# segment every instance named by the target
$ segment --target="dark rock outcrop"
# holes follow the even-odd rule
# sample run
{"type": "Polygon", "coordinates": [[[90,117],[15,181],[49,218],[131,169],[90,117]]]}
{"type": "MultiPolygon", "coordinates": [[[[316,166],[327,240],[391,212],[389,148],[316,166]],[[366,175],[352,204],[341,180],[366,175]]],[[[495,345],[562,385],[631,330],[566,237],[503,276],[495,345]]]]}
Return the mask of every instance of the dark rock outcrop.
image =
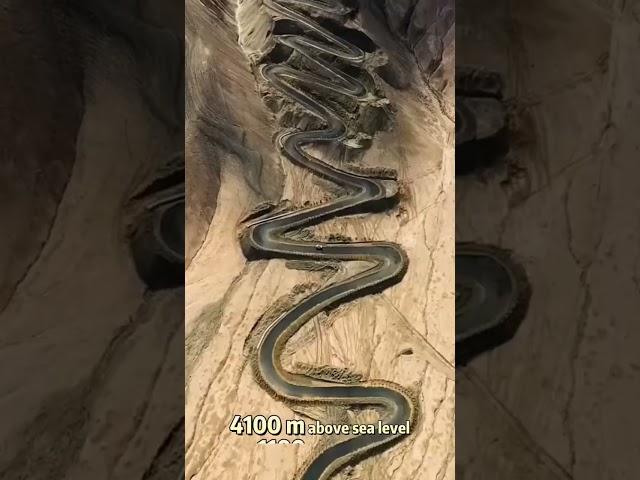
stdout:
{"type": "Polygon", "coordinates": [[[452,94],[453,86],[455,31],[454,25],[455,9],[454,1],[449,0],[379,0],[375,2],[361,2],[361,9],[366,9],[384,17],[391,33],[397,37],[414,55],[419,69],[422,76],[432,87],[446,95],[452,94]]]}

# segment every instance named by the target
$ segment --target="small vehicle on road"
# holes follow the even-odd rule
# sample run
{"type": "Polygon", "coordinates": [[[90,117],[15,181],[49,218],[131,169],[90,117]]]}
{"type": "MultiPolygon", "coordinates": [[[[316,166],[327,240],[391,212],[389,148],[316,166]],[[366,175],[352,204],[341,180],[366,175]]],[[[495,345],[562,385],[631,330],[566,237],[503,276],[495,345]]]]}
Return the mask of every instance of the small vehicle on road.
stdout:
{"type": "Polygon", "coordinates": [[[317,244],[316,243],[315,248],[318,251],[322,251],[323,249],[323,245],[319,244],[317,244]]]}

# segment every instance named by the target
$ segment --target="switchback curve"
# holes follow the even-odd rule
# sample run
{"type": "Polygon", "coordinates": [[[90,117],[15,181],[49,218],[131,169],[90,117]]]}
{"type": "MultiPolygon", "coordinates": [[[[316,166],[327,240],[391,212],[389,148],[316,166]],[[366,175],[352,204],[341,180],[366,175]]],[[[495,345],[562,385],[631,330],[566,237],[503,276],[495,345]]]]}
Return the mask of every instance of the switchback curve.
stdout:
{"type": "MultiPolygon", "coordinates": [[[[400,246],[390,242],[309,242],[288,238],[285,234],[295,229],[318,224],[331,218],[357,213],[378,211],[391,205],[396,193],[388,191],[383,180],[343,171],[309,154],[304,146],[344,142],[348,129],[339,114],[308,92],[311,88],[346,96],[360,102],[373,101],[376,97],[362,82],[340,70],[325,58],[333,57],[351,65],[362,66],[366,58],[365,53],[322,27],[302,12],[295,10],[296,6],[328,14],[345,14],[347,10],[332,0],[265,0],[265,5],[279,16],[298,23],[309,35],[284,35],[276,37],[276,41],[296,51],[317,67],[313,71],[302,71],[283,64],[263,65],[259,74],[281,94],[289,98],[323,121],[324,128],[311,131],[283,131],[276,139],[277,148],[289,161],[341,187],[346,193],[338,198],[320,206],[275,215],[255,221],[244,230],[241,241],[244,253],[250,259],[278,258],[311,260],[366,261],[372,265],[369,269],[343,281],[326,286],[303,300],[268,326],[257,343],[253,362],[258,382],[275,397],[286,402],[377,406],[385,412],[383,423],[393,425],[415,424],[418,410],[416,400],[404,387],[385,381],[370,381],[354,385],[341,385],[284,371],[280,356],[287,341],[307,322],[321,311],[361,296],[377,292],[401,281],[408,267],[408,259],[400,246]]],[[[326,480],[346,464],[385,448],[403,438],[406,434],[376,434],[351,437],[322,451],[298,473],[299,480],[326,480]]]]}

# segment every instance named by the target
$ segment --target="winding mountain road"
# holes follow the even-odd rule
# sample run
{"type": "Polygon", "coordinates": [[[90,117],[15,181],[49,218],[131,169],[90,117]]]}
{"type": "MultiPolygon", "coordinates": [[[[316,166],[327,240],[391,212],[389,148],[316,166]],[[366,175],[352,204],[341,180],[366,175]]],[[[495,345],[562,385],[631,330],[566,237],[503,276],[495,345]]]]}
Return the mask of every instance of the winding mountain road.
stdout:
{"type": "MultiPolygon", "coordinates": [[[[307,322],[322,311],[358,297],[377,292],[401,281],[408,267],[408,259],[399,245],[388,242],[330,243],[301,241],[285,237],[286,232],[318,224],[331,218],[357,213],[379,211],[392,204],[396,192],[387,189],[383,180],[340,170],[306,152],[304,146],[337,143],[346,141],[347,127],[339,114],[307,92],[311,90],[322,90],[364,102],[375,100],[375,95],[360,81],[340,70],[326,59],[329,55],[351,65],[360,66],[365,62],[365,53],[320,26],[308,16],[294,9],[299,6],[330,14],[341,14],[347,12],[334,1],[306,0],[267,0],[264,4],[277,15],[298,23],[309,35],[276,35],[276,41],[293,49],[317,66],[313,71],[301,71],[284,64],[264,64],[259,73],[279,92],[305,108],[308,112],[322,120],[326,128],[310,131],[284,131],[276,138],[276,145],[286,159],[343,188],[344,195],[324,205],[276,215],[256,221],[245,228],[241,241],[244,253],[250,259],[279,258],[305,260],[367,261],[372,265],[369,269],[350,278],[327,286],[309,296],[268,326],[259,341],[253,361],[258,380],[274,397],[292,403],[363,405],[381,408],[385,413],[382,423],[392,425],[416,424],[417,401],[401,386],[385,381],[372,381],[351,385],[343,385],[292,373],[283,369],[280,356],[287,341],[307,322]]],[[[298,474],[299,480],[325,480],[346,464],[386,448],[407,434],[372,434],[353,437],[320,451],[298,474]]]]}

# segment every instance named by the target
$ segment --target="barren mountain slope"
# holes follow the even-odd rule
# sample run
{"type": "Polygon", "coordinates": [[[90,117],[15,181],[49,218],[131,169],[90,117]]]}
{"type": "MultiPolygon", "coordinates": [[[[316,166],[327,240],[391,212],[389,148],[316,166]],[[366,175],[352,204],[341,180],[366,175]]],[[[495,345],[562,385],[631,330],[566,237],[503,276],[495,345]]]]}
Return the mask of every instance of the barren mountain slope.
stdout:
{"type": "MultiPolygon", "coordinates": [[[[189,205],[188,243],[200,244],[187,271],[186,392],[186,476],[195,479],[289,479],[317,448],[316,437],[306,436],[301,446],[259,446],[257,436],[238,436],[227,429],[234,415],[278,415],[283,419],[314,417],[324,422],[354,420],[353,415],[335,407],[306,409],[303,417],[265,393],[255,381],[246,355],[245,342],[263,313],[270,318],[313,289],[363,269],[359,263],[324,265],[316,271],[289,268],[283,260],[249,262],[244,259],[237,237],[241,221],[259,202],[285,200],[294,205],[324,201],[338,194],[334,187],[278,157],[271,139],[278,130],[276,117],[264,106],[248,56],[252,47],[268,44],[272,16],[256,2],[244,1],[239,14],[235,2],[194,3],[188,3],[189,139],[187,150],[193,152],[186,164],[198,163],[206,174],[190,177],[186,188],[195,205],[189,205]],[[219,192],[215,195],[216,183],[207,183],[215,174],[220,176],[219,192]],[[204,201],[215,197],[215,209],[204,201]],[[251,44],[249,32],[260,41],[251,44]],[[202,211],[213,212],[210,222],[202,211]]],[[[409,253],[409,271],[401,283],[379,295],[364,297],[319,317],[292,339],[283,357],[288,367],[297,362],[343,367],[373,379],[388,379],[409,388],[419,396],[421,417],[414,434],[389,451],[354,466],[351,479],[453,478],[453,336],[453,123],[444,113],[453,110],[447,100],[446,82],[429,88],[404,38],[389,30],[383,2],[362,10],[347,27],[364,31],[390,58],[376,81],[390,102],[388,129],[375,135],[371,147],[358,162],[362,166],[396,168],[401,190],[400,205],[386,212],[328,221],[309,232],[317,238],[340,235],[354,239],[393,240],[409,253]]]]}

